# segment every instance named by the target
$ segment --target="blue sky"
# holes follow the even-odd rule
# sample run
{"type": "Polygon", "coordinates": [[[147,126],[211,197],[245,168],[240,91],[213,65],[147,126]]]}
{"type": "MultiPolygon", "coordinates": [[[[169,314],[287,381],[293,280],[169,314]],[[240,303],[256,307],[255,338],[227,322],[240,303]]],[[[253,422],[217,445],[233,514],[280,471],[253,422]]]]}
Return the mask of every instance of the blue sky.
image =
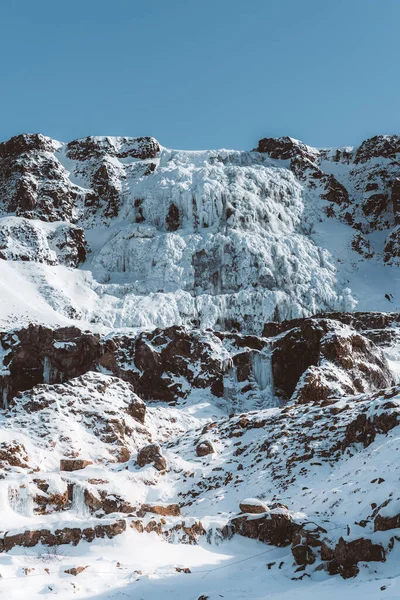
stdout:
{"type": "Polygon", "coordinates": [[[179,148],[251,148],[264,136],[290,135],[316,146],[352,145],[375,133],[400,133],[400,99],[399,60],[400,0],[201,0],[51,0],[8,0],[0,6],[0,112],[0,140],[22,132],[39,132],[63,140],[90,135],[153,135],[165,146],[179,148]]]}

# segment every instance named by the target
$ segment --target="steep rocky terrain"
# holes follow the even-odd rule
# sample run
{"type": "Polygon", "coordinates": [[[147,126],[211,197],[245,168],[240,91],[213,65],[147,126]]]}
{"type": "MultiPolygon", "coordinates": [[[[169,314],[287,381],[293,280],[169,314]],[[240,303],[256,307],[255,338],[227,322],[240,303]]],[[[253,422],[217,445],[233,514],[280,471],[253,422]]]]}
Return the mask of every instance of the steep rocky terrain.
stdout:
{"type": "Polygon", "coordinates": [[[124,594],[146,598],[265,598],[265,585],[274,597],[337,597],[338,589],[372,598],[399,597],[400,581],[396,568],[400,535],[399,449],[400,419],[400,137],[377,135],[355,148],[315,149],[291,138],[265,138],[250,152],[223,150],[193,152],[164,149],[155,139],[91,137],[63,144],[40,135],[20,135],[0,145],[0,572],[6,591],[22,598],[25,590],[12,587],[17,578],[28,577],[33,594],[87,597],[106,598],[124,594]]]}

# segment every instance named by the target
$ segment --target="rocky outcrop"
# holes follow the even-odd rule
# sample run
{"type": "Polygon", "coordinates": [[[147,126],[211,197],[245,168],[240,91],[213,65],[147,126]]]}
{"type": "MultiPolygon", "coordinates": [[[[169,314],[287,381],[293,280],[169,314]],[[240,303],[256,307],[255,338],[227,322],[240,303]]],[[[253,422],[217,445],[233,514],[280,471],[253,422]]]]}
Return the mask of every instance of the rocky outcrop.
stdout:
{"type": "Polygon", "coordinates": [[[69,159],[79,161],[83,161],[95,158],[97,159],[105,156],[109,156],[121,159],[130,157],[143,160],[155,158],[160,150],[160,145],[153,137],[141,137],[137,138],[127,137],[120,137],[116,138],[110,137],[101,137],[89,136],[68,143],[66,152],[69,159]]]}
{"type": "Polygon", "coordinates": [[[325,536],[326,530],[314,523],[304,523],[294,534],[292,540],[292,553],[295,560],[296,564],[303,566],[314,564],[318,556],[322,560],[329,560],[333,559],[333,550],[330,543],[325,536]]]}
{"type": "Polygon", "coordinates": [[[200,442],[196,447],[196,455],[199,457],[203,457],[214,453],[216,451],[215,450],[211,442],[207,440],[200,442]]]}
{"type": "Polygon", "coordinates": [[[300,156],[314,162],[317,158],[319,154],[317,150],[308,146],[300,141],[288,136],[275,138],[264,138],[259,141],[255,151],[268,154],[271,158],[285,160],[291,159],[295,157],[300,156]]]}
{"type": "Polygon", "coordinates": [[[400,152],[400,137],[396,135],[378,135],[364,141],[358,148],[354,160],[355,163],[364,163],[368,161],[372,158],[382,157],[383,158],[395,158],[400,152]]]}
{"type": "Polygon", "coordinates": [[[392,529],[396,529],[400,528],[400,513],[396,514],[382,514],[378,513],[374,520],[374,531],[387,531],[392,529]]]}
{"type": "Polygon", "coordinates": [[[141,517],[148,513],[156,514],[164,517],[167,516],[171,516],[175,517],[181,515],[181,511],[178,504],[170,504],[166,505],[158,504],[143,504],[137,514],[140,518],[141,517]]]}
{"type": "Polygon", "coordinates": [[[101,351],[99,335],[83,332],[75,327],[66,327],[53,330],[47,327],[38,325],[30,325],[29,327],[10,333],[0,333],[0,344],[4,352],[3,367],[0,376],[0,390],[2,394],[3,402],[10,402],[16,393],[22,391],[30,389],[37,384],[46,383],[50,384],[59,383],[83,374],[95,367],[101,351]]]}
{"type": "Polygon", "coordinates": [[[29,468],[29,458],[24,445],[19,442],[15,440],[10,442],[4,441],[0,442],[0,466],[3,471],[12,470],[13,467],[18,467],[24,469],[29,468]]]}
{"type": "Polygon", "coordinates": [[[210,334],[204,334],[197,331],[189,331],[182,327],[171,327],[163,330],[157,329],[150,333],[142,333],[138,337],[116,336],[105,342],[102,355],[99,360],[101,366],[109,370],[114,374],[130,382],[140,398],[170,402],[187,395],[188,386],[182,386],[182,380],[186,380],[190,387],[201,388],[210,388],[212,393],[217,396],[223,396],[223,378],[229,367],[226,355],[223,351],[219,357],[214,351],[214,343],[219,341],[210,334]],[[132,356],[136,369],[129,368],[129,360],[132,356]]]}
{"type": "MultiPolygon", "coordinates": [[[[378,434],[387,433],[392,429],[398,425],[400,418],[397,412],[383,412],[369,417],[364,413],[361,414],[347,425],[345,432],[345,438],[342,446],[347,447],[352,444],[357,443],[362,443],[364,447],[367,447],[374,442],[375,439],[378,434]]],[[[388,401],[386,408],[397,408],[388,401]]]]}
{"type": "Polygon", "coordinates": [[[247,498],[240,502],[239,506],[241,513],[254,514],[261,514],[270,510],[266,503],[260,500],[252,498],[247,498]]]}
{"type": "Polygon", "coordinates": [[[258,540],[276,546],[286,546],[290,544],[297,526],[293,521],[291,513],[284,507],[271,508],[271,510],[259,517],[251,515],[238,516],[230,520],[229,525],[233,534],[239,534],[245,537],[258,540]]]}
{"type": "Polygon", "coordinates": [[[60,471],[65,471],[70,472],[84,469],[88,466],[92,464],[92,462],[84,459],[62,459],[60,462],[60,471]]]}
{"type": "Polygon", "coordinates": [[[0,539],[0,552],[7,552],[16,546],[31,547],[41,544],[51,546],[70,544],[75,546],[82,540],[90,542],[97,538],[112,538],[123,533],[126,529],[126,521],[121,519],[108,523],[102,523],[82,529],[78,527],[74,528],[66,527],[62,529],[57,529],[53,531],[45,529],[37,530],[27,530],[21,533],[14,534],[7,532],[0,539]]]}
{"type": "Polygon", "coordinates": [[[314,318],[295,321],[294,328],[276,338],[272,343],[272,370],[276,394],[285,399],[293,398],[300,403],[353,394],[384,388],[394,384],[394,380],[384,355],[371,341],[348,326],[344,326],[335,321],[314,318]]]}
{"type": "Polygon", "coordinates": [[[46,221],[76,221],[76,213],[75,208],[77,199],[82,193],[81,189],[70,181],[68,173],[55,155],[61,144],[39,134],[30,134],[17,136],[0,145],[0,189],[1,207],[3,213],[14,213],[18,216],[29,218],[36,218],[46,221]]]}
{"type": "Polygon", "coordinates": [[[385,562],[385,551],[382,545],[373,543],[370,539],[362,538],[350,541],[346,541],[341,536],[334,550],[334,559],[328,565],[328,569],[331,574],[340,573],[344,579],[356,576],[359,571],[357,564],[360,562],[385,562]]]}
{"type": "Polygon", "coordinates": [[[6,217],[0,220],[0,259],[7,260],[31,261],[53,265],[63,264],[69,267],[76,267],[86,259],[86,245],[83,229],[69,223],[62,223],[45,228],[34,221],[20,217],[6,217]]]}
{"type": "MultiPolygon", "coordinates": [[[[16,393],[29,389],[38,384],[50,384],[61,383],[90,371],[108,372],[130,383],[138,396],[143,399],[170,402],[186,396],[191,388],[209,388],[214,396],[221,397],[224,393],[224,379],[232,370],[237,372],[237,378],[240,383],[250,379],[254,382],[253,364],[258,351],[251,349],[254,345],[261,349],[267,342],[257,337],[235,335],[228,337],[210,332],[190,331],[182,327],[171,327],[131,336],[116,334],[112,337],[101,338],[98,334],[83,332],[75,327],[65,327],[57,329],[36,325],[8,333],[0,333],[0,344],[3,351],[3,364],[0,373],[0,396],[6,406],[16,393]],[[224,344],[231,346],[231,352],[225,349],[224,344]],[[239,358],[234,358],[237,352],[239,358]]],[[[144,422],[145,406],[136,400],[129,409],[137,420],[144,422]]]]}
{"type": "MultiPolygon", "coordinates": [[[[97,516],[109,515],[115,513],[120,513],[127,514],[132,513],[135,509],[133,505],[127,499],[123,498],[117,493],[111,493],[105,489],[98,489],[92,485],[84,490],[84,500],[85,504],[89,509],[91,513],[97,516]]],[[[74,493],[72,489],[72,498],[74,493]]]]}
{"type": "Polygon", "coordinates": [[[149,464],[154,466],[158,471],[164,471],[167,467],[167,462],[161,451],[161,447],[157,444],[150,444],[140,449],[137,456],[137,463],[139,467],[143,467],[149,464]]]}

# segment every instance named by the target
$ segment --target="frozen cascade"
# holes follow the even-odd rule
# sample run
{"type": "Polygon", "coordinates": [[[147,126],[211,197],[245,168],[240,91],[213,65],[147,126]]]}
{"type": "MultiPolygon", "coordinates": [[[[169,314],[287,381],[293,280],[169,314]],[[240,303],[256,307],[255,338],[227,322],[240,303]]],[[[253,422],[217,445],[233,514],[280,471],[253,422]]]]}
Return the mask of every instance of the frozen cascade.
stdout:
{"type": "Polygon", "coordinates": [[[253,360],[252,369],[254,378],[258,384],[261,390],[271,391],[270,392],[272,398],[274,394],[273,385],[272,369],[271,364],[271,352],[267,350],[262,351],[253,355],[253,360]]]}
{"type": "Polygon", "coordinates": [[[90,512],[88,507],[85,501],[85,487],[80,484],[81,483],[76,482],[73,486],[73,490],[72,507],[76,514],[80,517],[85,518],[89,516],[90,512]]]}
{"type": "Polygon", "coordinates": [[[9,488],[9,484],[7,480],[0,480],[0,515],[4,515],[6,513],[10,511],[11,507],[10,508],[9,488]]]}
{"type": "Polygon", "coordinates": [[[4,514],[8,512],[12,511],[26,517],[30,517],[33,516],[33,498],[27,485],[21,484],[21,482],[16,483],[14,488],[9,480],[4,480],[0,482],[0,514],[4,514]]]}
{"type": "Polygon", "coordinates": [[[44,383],[49,384],[51,383],[50,379],[51,371],[51,365],[48,357],[47,356],[44,358],[43,365],[43,377],[44,383]]]}
{"type": "Polygon", "coordinates": [[[3,409],[7,409],[8,407],[8,388],[6,387],[4,387],[2,391],[2,403],[3,403],[2,407],[3,409]]]}

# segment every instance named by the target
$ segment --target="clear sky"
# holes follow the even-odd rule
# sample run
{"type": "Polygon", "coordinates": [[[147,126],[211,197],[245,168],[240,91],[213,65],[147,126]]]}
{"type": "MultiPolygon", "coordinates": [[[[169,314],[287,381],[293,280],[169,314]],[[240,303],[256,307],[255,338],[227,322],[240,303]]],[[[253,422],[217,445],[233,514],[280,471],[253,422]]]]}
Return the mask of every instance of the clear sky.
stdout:
{"type": "Polygon", "coordinates": [[[189,149],[224,147],[250,149],[264,136],[290,135],[316,146],[353,145],[376,133],[400,133],[400,88],[399,65],[400,0],[28,0],[3,0],[0,7],[0,140],[24,132],[41,132],[57,139],[68,140],[89,135],[154,135],[164,146],[189,149]]]}

